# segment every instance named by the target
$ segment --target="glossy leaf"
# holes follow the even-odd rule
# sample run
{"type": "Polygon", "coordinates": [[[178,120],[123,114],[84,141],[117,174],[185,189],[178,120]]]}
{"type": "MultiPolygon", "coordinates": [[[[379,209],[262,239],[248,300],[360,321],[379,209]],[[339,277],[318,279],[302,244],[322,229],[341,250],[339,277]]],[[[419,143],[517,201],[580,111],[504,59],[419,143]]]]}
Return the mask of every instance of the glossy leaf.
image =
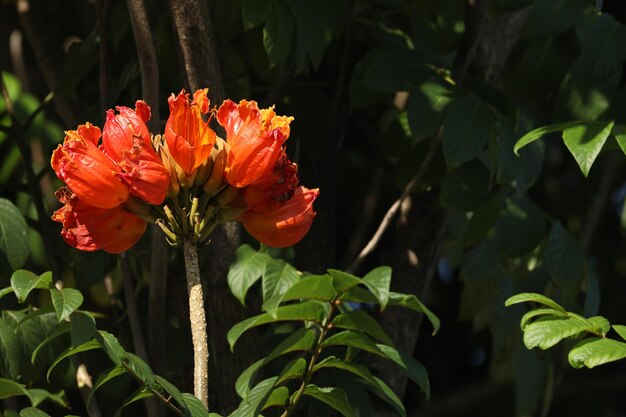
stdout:
{"type": "Polygon", "coordinates": [[[468,95],[455,102],[450,109],[445,119],[442,140],[442,147],[448,168],[453,169],[468,161],[477,157],[481,154],[495,128],[494,115],[487,105],[473,95],[468,95]]]}
{"type": "Polygon", "coordinates": [[[273,390],[263,406],[263,410],[273,406],[284,407],[286,406],[289,400],[290,393],[287,387],[282,386],[273,390]]]}
{"type": "Polygon", "coordinates": [[[320,387],[310,384],[305,387],[304,394],[305,395],[312,397],[328,405],[346,417],[357,417],[355,412],[344,390],[333,387],[320,387]]]}
{"type": "Polygon", "coordinates": [[[376,297],[381,307],[381,311],[385,309],[389,300],[390,294],[390,289],[392,270],[390,267],[382,266],[372,270],[363,277],[363,282],[367,287],[376,297]]]}
{"type": "Polygon", "coordinates": [[[544,256],[547,269],[551,276],[557,284],[578,283],[582,277],[585,267],[584,254],[575,238],[557,221],[553,226],[549,234],[544,256]]]}
{"type": "Polygon", "coordinates": [[[235,262],[230,267],[227,278],[228,284],[232,293],[241,303],[245,305],[245,297],[249,288],[257,282],[261,277],[270,258],[268,254],[256,251],[250,245],[243,245],[237,249],[235,262]]]}
{"type": "Polygon", "coordinates": [[[145,385],[149,387],[153,386],[155,382],[155,376],[148,364],[136,355],[126,352],[122,360],[122,365],[126,368],[138,379],[145,385]]]}
{"type": "Polygon", "coordinates": [[[377,344],[377,346],[385,355],[389,359],[395,363],[407,372],[409,378],[419,386],[427,399],[430,398],[430,384],[427,370],[421,363],[409,356],[403,354],[396,349],[390,346],[382,344],[377,344]]]}
{"type": "Polygon", "coordinates": [[[519,150],[529,144],[551,133],[562,131],[567,128],[583,123],[579,121],[569,121],[567,122],[562,122],[540,127],[531,131],[527,133],[519,139],[516,143],[514,147],[514,152],[519,155],[519,150]]]}
{"type": "Polygon", "coordinates": [[[626,326],[622,325],[613,325],[612,327],[615,332],[624,340],[626,341],[626,326]]]}
{"type": "Polygon", "coordinates": [[[281,302],[303,299],[312,299],[329,302],[336,296],[336,292],[333,286],[333,279],[328,275],[310,275],[301,279],[290,287],[281,297],[281,302]]]}
{"type": "Polygon", "coordinates": [[[4,378],[0,378],[0,400],[10,398],[16,396],[26,395],[25,385],[19,383],[10,379],[4,378]]]}
{"type": "Polygon", "coordinates": [[[12,270],[16,270],[22,267],[26,261],[29,255],[29,246],[27,232],[28,228],[25,220],[19,209],[10,201],[4,198],[0,198],[0,252],[4,253],[12,270]]]}
{"type": "Polygon", "coordinates": [[[613,121],[605,122],[594,123],[590,122],[582,124],[578,124],[564,129],[563,133],[563,137],[565,144],[577,162],[584,175],[587,176],[592,165],[602,148],[612,130],[613,125],[613,121]]]}
{"type": "Polygon", "coordinates": [[[333,285],[336,291],[340,294],[346,291],[363,283],[361,279],[349,273],[342,271],[333,269],[329,269],[328,272],[333,278],[333,285]]]}
{"type": "Polygon", "coordinates": [[[64,288],[60,290],[53,288],[49,290],[58,321],[64,320],[82,304],[83,300],[83,296],[78,290],[71,288],[64,288]]]}
{"type": "Polygon", "coordinates": [[[541,304],[546,306],[550,308],[561,312],[566,313],[565,309],[557,303],[551,299],[541,294],[535,293],[521,293],[508,298],[505,302],[505,306],[511,306],[519,303],[526,302],[533,302],[541,304]]]}
{"type": "Polygon", "coordinates": [[[549,316],[551,317],[542,317],[527,325],[524,332],[523,339],[525,344],[528,349],[538,347],[545,350],[555,345],[562,340],[585,331],[595,331],[595,326],[588,321],[580,317],[571,317],[566,318],[549,316]]]}
{"type": "Polygon", "coordinates": [[[433,327],[433,336],[439,331],[440,325],[440,319],[429,309],[413,294],[405,294],[390,292],[389,305],[393,306],[397,306],[410,309],[414,311],[424,313],[431,323],[433,327]]]}
{"type": "Polygon", "coordinates": [[[566,318],[569,317],[567,313],[557,310],[550,308],[538,308],[529,311],[522,316],[520,323],[521,330],[524,331],[529,323],[535,319],[541,316],[554,316],[562,318],[566,318]]]}
{"type": "Polygon", "coordinates": [[[355,310],[353,311],[347,312],[337,315],[332,322],[333,327],[351,330],[355,330],[363,332],[387,344],[392,345],[393,343],[389,338],[382,328],[372,317],[362,310],[355,310]]]}
{"type": "Polygon", "coordinates": [[[72,346],[78,346],[84,344],[92,338],[96,331],[95,319],[89,314],[82,312],[75,312],[70,316],[71,338],[72,346]]]}
{"type": "Polygon", "coordinates": [[[52,281],[52,272],[47,272],[39,276],[30,271],[24,270],[16,270],[11,277],[11,285],[16,295],[18,302],[23,303],[31,291],[36,288],[43,289],[50,288],[52,281]]]}
{"type": "Polygon", "coordinates": [[[274,316],[266,313],[252,317],[234,325],[228,332],[227,337],[229,343],[232,351],[236,342],[242,334],[248,330],[257,326],[269,323],[281,321],[314,321],[321,322],[326,313],[328,306],[319,302],[310,300],[300,303],[282,306],[277,309],[274,316]]]}
{"type": "Polygon", "coordinates": [[[98,330],[95,335],[95,339],[97,340],[99,344],[112,361],[117,365],[121,365],[126,352],[117,339],[114,335],[105,331],[98,330]]]}
{"type": "Polygon", "coordinates": [[[347,330],[337,333],[336,333],[324,340],[321,346],[323,348],[330,346],[345,346],[362,350],[381,356],[387,357],[368,336],[363,332],[352,330],[347,330]]]}
{"type": "Polygon", "coordinates": [[[155,382],[172,398],[181,406],[186,407],[184,398],[182,394],[178,388],[161,376],[155,375],[155,382]]]}
{"type": "Polygon", "coordinates": [[[257,417],[262,409],[265,403],[269,397],[274,387],[275,382],[277,381],[278,377],[271,377],[260,382],[253,388],[249,392],[245,399],[241,402],[239,406],[229,417],[257,417]]]}
{"type": "Polygon", "coordinates": [[[46,374],[46,378],[49,382],[50,378],[50,375],[55,368],[60,362],[69,357],[79,353],[87,351],[101,348],[96,340],[92,340],[79,346],[73,347],[69,347],[58,356],[49,368],[46,374]]]}
{"type": "Polygon", "coordinates": [[[588,368],[592,368],[596,366],[626,358],[626,343],[611,339],[595,338],[587,338],[577,343],[571,350],[568,355],[568,359],[571,366],[575,368],[580,368],[584,366],[588,368]]]}
{"type": "Polygon", "coordinates": [[[183,393],[182,395],[186,405],[190,412],[192,417],[222,417],[215,413],[209,413],[206,408],[199,399],[192,394],[188,393],[183,393]]]}
{"type": "Polygon", "coordinates": [[[274,310],[278,305],[283,294],[294,284],[299,281],[301,273],[296,270],[293,266],[281,260],[272,258],[268,260],[262,277],[263,303],[262,310],[267,311],[274,310]]]}

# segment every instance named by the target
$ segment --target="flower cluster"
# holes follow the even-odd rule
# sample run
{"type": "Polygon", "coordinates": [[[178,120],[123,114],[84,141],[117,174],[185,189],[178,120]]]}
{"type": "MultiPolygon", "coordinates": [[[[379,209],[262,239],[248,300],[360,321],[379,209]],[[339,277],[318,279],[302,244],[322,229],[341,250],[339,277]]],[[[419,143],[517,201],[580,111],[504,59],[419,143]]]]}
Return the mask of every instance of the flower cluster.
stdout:
{"type": "Polygon", "coordinates": [[[315,215],[312,205],[319,192],[298,185],[297,168],[286,155],[284,145],[289,136],[292,117],[277,116],[272,108],[259,110],[256,102],[243,100],[238,104],[228,99],[217,109],[210,110],[206,88],[195,92],[192,99],[184,91],[168,99],[170,113],[163,135],[151,135],[146,125],[151,111],[145,102],[137,101],[135,109],[120,107],[108,111],[103,131],[88,123],[66,133],[64,141],[52,154],[51,164],[58,177],[67,184],[54,194],[63,205],[51,218],[61,223],[63,239],[73,247],[87,251],[100,249],[112,253],[122,252],[134,245],[144,232],[148,222],[158,223],[172,245],[180,245],[185,239],[196,244],[208,241],[210,234],[218,224],[230,221],[240,221],[250,234],[268,246],[285,247],[297,243],[308,231],[315,215]],[[225,138],[220,138],[208,124],[214,117],[226,133],[225,138]]]}

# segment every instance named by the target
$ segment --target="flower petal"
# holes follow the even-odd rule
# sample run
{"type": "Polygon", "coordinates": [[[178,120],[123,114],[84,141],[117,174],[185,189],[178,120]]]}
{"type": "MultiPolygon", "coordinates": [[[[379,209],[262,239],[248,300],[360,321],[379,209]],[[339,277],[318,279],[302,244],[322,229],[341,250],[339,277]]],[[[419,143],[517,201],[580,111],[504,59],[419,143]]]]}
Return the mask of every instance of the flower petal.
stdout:
{"type": "Polygon", "coordinates": [[[103,146],[107,155],[111,157],[114,161],[119,162],[123,159],[124,151],[139,145],[146,153],[156,154],[152,146],[150,134],[145,123],[145,117],[149,118],[150,112],[149,107],[143,101],[137,101],[137,108],[139,113],[127,107],[120,106],[116,107],[118,114],[111,110],[107,111],[103,134],[103,146]]]}
{"type": "Polygon", "coordinates": [[[313,202],[319,194],[319,189],[309,190],[302,186],[297,188],[292,198],[279,208],[275,210],[264,212],[259,212],[252,210],[246,211],[243,216],[239,219],[250,234],[260,241],[269,246],[281,248],[293,245],[302,239],[308,231],[316,214],[313,208],[313,202]]]}

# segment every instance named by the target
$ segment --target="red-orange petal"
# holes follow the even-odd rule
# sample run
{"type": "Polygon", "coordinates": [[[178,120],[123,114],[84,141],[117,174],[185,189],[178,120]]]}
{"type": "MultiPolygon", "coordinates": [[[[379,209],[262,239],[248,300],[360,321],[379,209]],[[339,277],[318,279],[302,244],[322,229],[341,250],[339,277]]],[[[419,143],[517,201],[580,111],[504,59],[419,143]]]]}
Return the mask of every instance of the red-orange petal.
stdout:
{"type": "Polygon", "coordinates": [[[145,117],[150,118],[150,110],[146,103],[142,101],[138,101],[136,106],[137,110],[133,110],[127,107],[120,106],[116,107],[117,114],[112,110],[108,110],[106,114],[106,120],[103,131],[103,146],[107,155],[111,157],[114,161],[119,162],[123,159],[124,152],[136,146],[140,147],[147,153],[156,154],[152,146],[150,134],[145,122],[145,117]]]}
{"type": "Polygon", "coordinates": [[[313,202],[319,194],[319,189],[309,190],[302,186],[297,188],[292,198],[279,208],[275,210],[264,212],[259,212],[252,210],[246,211],[243,216],[239,219],[250,234],[260,241],[269,246],[281,248],[294,245],[304,237],[308,231],[316,214],[313,208],[313,202]]]}
{"type": "Polygon", "coordinates": [[[170,115],[166,124],[165,137],[171,156],[184,171],[189,176],[201,165],[207,161],[214,146],[216,135],[202,117],[209,112],[209,101],[207,96],[208,88],[195,91],[193,100],[189,101],[189,95],[183,89],[176,97],[172,94],[168,100],[170,115]]]}
{"type": "Polygon", "coordinates": [[[51,160],[51,164],[58,177],[68,185],[77,196],[96,207],[105,208],[111,208],[119,205],[128,199],[129,192],[127,188],[116,176],[119,170],[115,163],[102,152],[93,142],[99,129],[88,124],[79,127],[77,131],[67,131],[64,142],[54,151],[51,160]]]}

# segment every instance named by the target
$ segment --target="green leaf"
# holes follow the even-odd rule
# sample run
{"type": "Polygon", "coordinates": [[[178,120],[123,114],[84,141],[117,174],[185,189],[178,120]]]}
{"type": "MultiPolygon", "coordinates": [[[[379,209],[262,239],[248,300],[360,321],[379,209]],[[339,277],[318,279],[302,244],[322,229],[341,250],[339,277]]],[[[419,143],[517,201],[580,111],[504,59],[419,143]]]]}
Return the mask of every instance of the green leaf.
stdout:
{"type": "Polygon", "coordinates": [[[367,287],[376,297],[381,307],[381,311],[385,309],[388,303],[390,295],[390,289],[392,270],[389,266],[382,266],[372,270],[363,277],[362,281],[367,287]]]}
{"type": "Polygon", "coordinates": [[[246,398],[242,401],[237,409],[228,417],[257,417],[262,409],[265,403],[269,397],[274,387],[278,377],[272,377],[262,381],[253,388],[251,389],[246,398]]]}
{"type": "Polygon", "coordinates": [[[60,322],[54,329],[33,351],[31,357],[31,363],[34,364],[39,353],[47,344],[57,337],[70,331],[70,323],[66,322],[60,322]]]}
{"type": "Polygon", "coordinates": [[[402,307],[410,309],[414,311],[424,313],[431,323],[433,327],[433,336],[439,331],[440,325],[440,321],[437,316],[422,303],[415,295],[411,294],[404,294],[392,292],[391,291],[389,301],[389,305],[402,307]]]}
{"type": "Polygon", "coordinates": [[[25,385],[19,383],[10,379],[0,378],[0,400],[16,396],[27,395],[26,392],[25,385]]]}
{"type": "Polygon", "coordinates": [[[33,288],[45,289],[50,288],[52,281],[52,272],[47,272],[39,276],[28,270],[16,270],[11,277],[11,285],[16,295],[18,302],[23,303],[33,288]]]}
{"type": "Polygon", "coordinates": [[[186,405],[190,412],[192,417],[222,417],[215,413],[209,413],[206,408],[199,399],[192,394],[188,393],[183,393],[182,395],[186,405]]]}
{"type": "Polygon", "coordinates": [[[575,71],[579,79],[589,83],[596,83],[612,76],[621,70],[622,65],[626,57],[626,27],[621,23],[617,21],[609,14],[600,14],[589,24],[583,27],[579,34],[580,42],[582,51],[574,65],[575,71]]]}
{"type": "Polygon", "coordinates": [[[594,325],[580,316],[573,316],[573,313],[569,313],[570,317],[566,318],[553,316],[540,318],[531,323],[526,326],[523,337],[524,342],[528,349],[536,347],[545,350],[555,345],[565,338],[576,335],[585,331],[594,331],[596,330],[594,325]]]}
{"type": "Polygon", "coordinates": [[[612,133],[615,137],[618,144],[618,145],[624,154],[626,155],[626,125],[614,124],[613,128],[612,133]]]}
{"type": "Polygon", "coordinates": [[[237,249],[235,262],[230,267],[227,278],[228,284],[232,293],[241,303],[245,305],[245,297],[249,288],[257,282],[261,278],[267,263],[272,258],[266,253],[258,252],[246,243],[237,249]]]}
{"type": "Polygon", "coordinates": [[[271,5],[270,0],[240,0],[241,2],[242,16],[244,27],[247,30],[254,28],[264,22],[268,17],[271,5]]]}
{"type": "Polygon", "coordinates": [[[121,365],[126,353],[124,349],[119,343],[116,337],[110,333],[105,331],[98,330],[95,335],[95,338],[98,342],[100,346],[114,363],[119,366],[121,365]]]}
{"type": "Polygon", "coordinates": [[[277,309],[274,316],[266,313],[252,317],[234,325],[228,332],[227,338],[232,351],[236,342],[243,333],[252,328],[261,325],[281,321],[312,321],[321,322],[327,311],[329,305],[312,300],[299,303],[282,306],[277,309]]]}
{"type": "Polygon", "coordinates": [[[273,390],[269,397],[267,399],[263,407],[263,410],[273,406],[286,407],[290,395],[289,388],[282,386],[273,390]]]}
{"type": "Polygon", "coordinates": [[[539,36],[544,36],[558,34],[567,31],[582,21],[585,14],[585,7],[588,3],[583,0],[537,0],[533,1],[529,17],[527,23],[527,30],[534,35],[539,36]]]}
{"type": "Polygon", "coordinates": [[[4,297],[4,296],[9,294],[13,292],[13,288],[9,287],[7,287],[5,288],[0,290],[0,298],[4,297]]]}
{"type": "Polygon", "coordinates": [[[450,109],[445,119],[442,140],[442,147],[448,168],[453,169],[479,156],[487,144],[495,126],[493,113],[487,105],[475,96],[468,95],[455,102],[450,109]]]}
{"type": "Polygon", "coordinates": [[[62,360],[78,353],[101,348],[101,347],[96,340],[92,340],[79,346],[73,347],[69,347],[64,351],[57,357],[49,368],[46,374],[46,378],[49,382],[50,375],[53,370],[62,360]]]}
{"type": "Polygon", "coordinates": [[[575,368],[580,368],[584,366],[591,368],[596,366],[626,358],[626,343],[610,339],[598,338],[588,338],[582,340],[576,344],[568,354],[568,359],[571,366],[575,368]]]}
{"type": "Polygon", "coordinates": [[[90,391],[87,403],[88,405],[91,403],[93,396],[98,389],[106,383],[115,378],[124,374],[128,372],[128,370],[121,366],[116,366],[102,372],[98,377],[93,387],[90,391]]]}
{"type": "Polygon", "coordinates": [[[563,137],[565,144],[577,162],[584,175],[588,176],[589,171],[593,163],[600,152],[613,128],[613,121],[608,122],[589,122],[582,124],[578,124],[564,129],[563,133],[563,137]]]}
{"type": "Polygon", "coordinates": [[[409,356],[405,355],[394,348],[390,346],[382,344],[377,344],[377,347],[384,353],[387,358],[391,360],[407,372],[409,378],[419,386],[427,399],[430,399],[430,386],[428,373],[425,367],[418,361],[409,356]]]}
{"type": "Polygon", "coordinates": [[[526,189],[533,185],[538,178],[542,170],[544,153],[544,146],[543,142],[534,142],[523,150],[517,152],[518,156],[514,152],[515,141],[520,135],[514,131],[504,117],[498,117],[497,126],[497,179],[500,184],[508,184],[514,181],[517,189],[526,189]]]}
{"type": "Polygon", "coordinates": [[[155,382],[155,376],[148,364],[140,358],[132,353],[126,352],[122,360],[122,365],[126,368],[138,379],[145,385],[149,387],[153,386],[155,382]]]}
{"type": "Polygon", "coordinates": [[[353,275],[343,271],[332,269],[328,269],[328,273],[332,276],[333,280],[333,285],[337,293],[341,294],[360,284],[364,284],[361,279],[353,275]]]}
{"type": "Polygon", "coordinates": [[[551,276],[557,284],[578,283],[581,279],[584,272],[585,264],[585,256],[576,239],[557,221],[554,224],[549,234],[544,256],[547,269],[551,276]]]}
{"type": "Polygon", "coordinates": [[[529,311],[522,316],[520,323],[520,327],[523,332],[529,323],[536,318],[540,316],[554,316],[562,318],[566,318],[569,317],[567,313],[557,310],[550,308],[538,308],[529,311]]]}
{"type": "Polygon", "coordinates": [[[539,245],[544,238],[546,229],[546,224],[543,212],[529,199],[524,197],[519,198],[515,197],[509,197],[505,201],[500,213],[499,217],[494,227],[495,241],[500,252],[509,257],[519,257],[529,252],[539,245]]]}
{"type": "Polygon", "coordinates": [[[80,291],[72,288],[64,288],[60,290],[53,288],[49,290],[58,321],[63,321],[83,303],[83,296],[80,291]]]}
{"type": "Polygon", "coordinates": [[[434,75],[434,71],[425,65],[423,59],[418,52],[403,46],[396,46],[388,48],[381,48],[373,50],[367,58],[367,67],[363,79],[364,84],[370,89],[375,91],[386,92],[409,91],[415,89],[418,85],[434,75]]]}
{"type": "Polygon", "coordinates": [[[281,298],[281,302],[303,299],[312,299],[329,302],[337,295],[334,287],[332,278],[328,275],[311,275],[301,279],[290,287],[281,298]]]}
{"type": "Polygon", "coordinates": [[[615,332],[623,339],[626,340],[626,326],[622,325],[613,325],[612,327],[615,332]]]}
{"type": "Polygon", "coordinates": [[[301,357],[291,361],[284,367],[276,381],[275,385],[281,384],[289,380],[296,379],[303,379],[306,372],[308,364],[306,358],[301,357]]]}
{"type": "Polygon", "coordinates": [[[339,299],[342,301],[347,302],[370,303],[375,304],[379,302],[377,298],[367,289],[355,286],[343,293],[339,299]]]}
{"type": "Polygon", "coordinates": [[[312,384],[305,386],[304,395],[312,397],[328,405],[346,417],[357,417],[344,390],[333,387],[318,387],[312,384]]]}
{"type": "Polygon", "coordinates": [[[560,312],[566,313],[565,309],[557,303],[551,299],[541,294],[535,293],[521,293],[508,298],[505,302],[505,306],[509,307],[515,304],[526,302],[533,302],[541,304],[560,312]]]}
{"type": "Polygon", "coordinates": [[[121,417],[123,409],[129,405],[146,398],[152,397],[153,393],[146,387],[142,387],[136,391],[127,398],[122,405],[114,415],[114,417],[121,417]]]}
{"type": "Polygon", "coordinates": [[[27,231],[28,230],[26,222],[20,210],[10,201],[4,198],[0,198],[0,252],[4,253],[12,269],[16,270],[22,267],[26,261],[29,255],[29,245],[27,231]]]}
{"type": "Polygon", "coordinates": [[[34,407],[27,407],[29,408],[22,409],[20,412],[20,417],[51,417],[51,416],[44,412],[34,407]]]}
{"type": "Polygon", "coordinates": [[[351,330],[355,330],[363,332],[387,344],[392,345],[393,343],[381,327],[372,317],[362,310],[355,310],[353,311],[347,312],[337,315],[332,322],[333,327],[341,328],[351,330]]]}
{"type": "Polygon", "coordinates": [[[13,329],[8,326],[3,320],[0,320],[0,375],[8,377],[12,379],[17,379],[20,373],[21,353],[19,342],[13,329]]]}
{"type": "Polygon", "coordinates": [[[267,311],[274,310],[278,305],[281,299],[281,295],[285,293],[291,286],[300,280],[300,273],[291,265],[281,260],[270,258],[266,264],[262,279],[263,298],[263,302],[262,310],[267,311]]]}
{"type": "Polygon", "coordinates": [[[570,127],[575,126],[582,123],[581,121],[568,121],[540,127],[529,132],[520,138],[516,143],[513,150],[514,150],[515,154],[519,155],[519,150],[527,145],[548,134],[563,130],[570,127]]]}
{"type": "Polygon", "coordinates": [[[185,400],[182,394],[179,389],[167,380],[159,375],[155,375],[155,382],[172,398],[181,406],[186,408],[185,400]]]}
{"type": "Polygon", "coordinates": [[[65,408],[69,408],[69,405],[66,399],[63,390],[58,393],[51,393],[43,389],[33,388],[26,391],[29,398],[33,407],[36,407],[40,404],[45,400],[47,400],[57,405],[65,408]]]}
{"type": "Polygon", "coordinates": [[[72,346],[78,346],[84,344],[92,338],[96,331],[95,319],[90,315],[83,312],[77,312],[77,311],[70,315],[71,333],[71,338],[72,346]]]}
{"type": "Polygon", "coordinates": [[[387,357],[368,336],[363,332],[351,330],[347,330],[334,334],[323,341],[321,348],[323,349],[329,346],[346,346],[362,350],[385,357],[387,357]]]}
{"type": "Polygon", "coordinates": [[[406,417],[406,411],[402,402],[388,385],[384,381],[374,375],[373,377],[375,384],[368,384],[371,390],[392,406],[401,416],[406,417]]]}
{"type": "Polygon", "coordinates": [[[276,1],[272,3],[272,8],[263,30],[263,43],[271,66],[279,65],[285,63],[289,57],[294,42],[295,34],[295,23],[294,18],[284,3],[276,1]]]}
{"type": "Polygon", "coordinates": [[[250,390],[252,386],[251,384],[260,368],[274,359],[280,356],[291,352],[300,351],[312,351],[317,339],[317,332],[313,329],[301,328],[286,338],[274,347],[270,353],[264,358],[254,363],[241,373],[235,384],[236,391],[241,398],[245,398],[250,390]]]}
{"type": "Polygon", "coordinates": [[[407,110],[410,129],[415,142],[425,139],[434,135],[438,130],[441,125],[448,110],[456,99],[454,91],[448,83],[438,80],[429,80],[422,84],[410,94],[407,110]]]}

